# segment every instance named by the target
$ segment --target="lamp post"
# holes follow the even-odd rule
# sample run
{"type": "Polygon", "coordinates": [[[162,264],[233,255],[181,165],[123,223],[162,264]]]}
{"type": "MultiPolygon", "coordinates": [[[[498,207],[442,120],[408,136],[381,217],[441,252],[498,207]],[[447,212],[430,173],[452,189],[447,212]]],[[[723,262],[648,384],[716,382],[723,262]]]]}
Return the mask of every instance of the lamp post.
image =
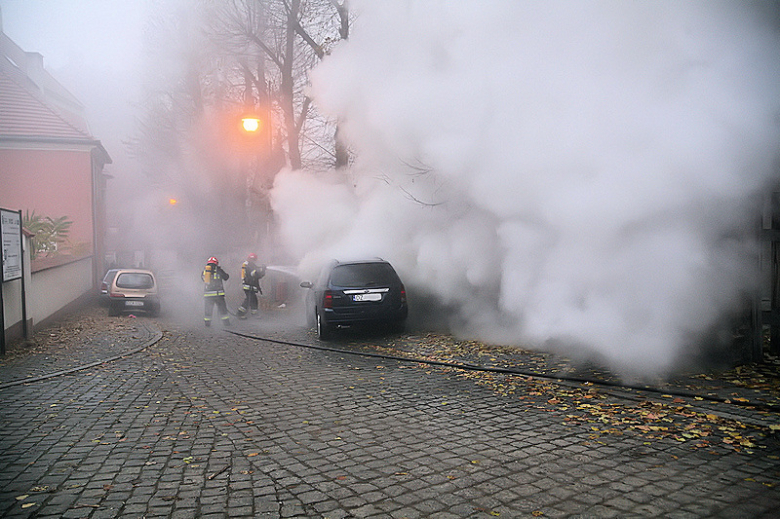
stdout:
{"type": "MultiPolygon", "coordinates": [[[[260,138],[263,131],[263,120],[253,114],[249,114],[242,117],[241,124],[246,141],[246,148],[243,154],[243,160],[248,160],[248,165],[243,166],[246,171],[245,202],[245,216],[247,223],[254,232],[254,240],[258,240],[257,229],[253,222],[252,200],[255,181],[258,167],[258,147],[260,138]]],[[[264,215],[267,221],[268,216],[264,215]]]]}

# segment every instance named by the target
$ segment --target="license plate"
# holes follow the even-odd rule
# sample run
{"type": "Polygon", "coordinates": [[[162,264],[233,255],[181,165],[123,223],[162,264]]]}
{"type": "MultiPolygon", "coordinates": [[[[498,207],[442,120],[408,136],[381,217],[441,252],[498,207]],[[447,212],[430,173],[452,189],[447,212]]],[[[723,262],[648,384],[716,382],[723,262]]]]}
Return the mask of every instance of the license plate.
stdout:
{"type": "Polygon", "coordinates": [[[130,306],[139,307],[144,306],[144,303],[141,301],[126,301],[125,304],[125,306],[130,306]]]}
{"type": "Polygon", "coordinates": [[[370,293],[366,294],[357,294],[353,295],[353,301],[357,302],[370,301],[380,301],[382,298],[382,294],[378,293],[370,293]]]}

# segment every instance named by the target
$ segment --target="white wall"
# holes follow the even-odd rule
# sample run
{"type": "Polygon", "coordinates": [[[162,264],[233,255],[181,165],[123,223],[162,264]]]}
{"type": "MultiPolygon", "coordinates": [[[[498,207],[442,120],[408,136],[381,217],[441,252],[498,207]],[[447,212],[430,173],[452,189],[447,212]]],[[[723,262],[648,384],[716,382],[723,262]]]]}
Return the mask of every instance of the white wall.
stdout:
{"type": "MultiPolygon", "coordinates": [[[[37,325],[80,298],[93,291],[92,274],[93,258],[89,257],[63,265],[42,270],[31,274],[30,269],[29,255],[25,253],[24,284],[26,291],[27,321],[31,326],[27,332],[32,333],[37,325]]],[[[22,280],[15,280],[2,284],[4,323],[4,331],[17,327],[10,335],[6,332],[6,346],[22,336],[22,280]]]]}
{"type": "Polygon", "coordinates": [[[2,296],[4,311],[4,326],[7,330],[22,320],[21,294],[22,286],[22,279],[2,283],[2,296]]]}
{"type": "Polygon", "coordinates": [[[33,273],[27,296],[28,316],[32,321],[34,326],[75,300],[92,290],[92,276],[93,260],[91,256],[75,262],[43,270],[33,273]]]}

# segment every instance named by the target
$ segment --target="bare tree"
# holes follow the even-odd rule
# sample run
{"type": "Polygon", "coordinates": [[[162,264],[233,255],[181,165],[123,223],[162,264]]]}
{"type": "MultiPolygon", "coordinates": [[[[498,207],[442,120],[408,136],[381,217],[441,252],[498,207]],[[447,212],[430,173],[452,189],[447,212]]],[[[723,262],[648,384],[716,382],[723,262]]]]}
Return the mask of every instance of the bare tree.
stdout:
{"type": "Polygon", "coordinates": [[[270,217],[267,193],[277,172],[286,164],[293,168],[323,168],[346,163],[344,148],[336,145],[336,125],[318,115],[307,93],[309,71],[349,34],[350,19],[347,0],[199,0],[183,2],[175,16],[161,16],[153,30],[158,39],[150,47],[150,79],[137,136],[129,145],[142,162],[149,179],[156,186],[174,187],[199,210],[197,215],[244,233],[252,225],[257,226],[257,213],[268,222],[270,217]],[[264,123],[261,132],[251,139],[239,129],[238,120],[249,111],[260,116],[264,123]]]}
{"type": "Polygon", "coordinates": [[[208,29],[212,37],[226,51],[236,56],[251,56],[259,66],[250,69],[244,64],[244,71],[251,71],[251,82],[260,105],[265,100],[270,103],[270,111],[275,117],[275,128],[285,145],[286,159],[290,166],[297,169],[307,164],[306,155],[313,156],[321,160],[323,150],[327,150],[331,164],[337,155],[332,132],[324,143],[321,129],[328,127],[328,121],[321,120],[313,109],[311,100],[305,93],[308,82],[308,72],[327,55],[335,44],[349,35],[350,18],[346,0],[339,2],[335,0],[233,0],[229,2],[211,2],[212,22],[208,29]]]}

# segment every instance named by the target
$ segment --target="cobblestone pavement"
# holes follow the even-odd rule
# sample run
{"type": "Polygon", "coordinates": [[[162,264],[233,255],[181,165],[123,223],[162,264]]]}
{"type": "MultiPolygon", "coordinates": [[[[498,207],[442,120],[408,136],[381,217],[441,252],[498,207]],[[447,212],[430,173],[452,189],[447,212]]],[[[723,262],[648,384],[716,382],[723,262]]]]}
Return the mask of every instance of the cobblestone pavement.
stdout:
{"type": "MultiPolygon", "coordinates": [[[[99,308],[80,316],[89,326],[69,326],[69,337],[9,355],[0,364],[0,514],[4,517],[231,517],[404,518],[517,517],[776,517],[780,501],[780,447],[776,435],[777,413],[771,408],[754,408],[710,400],[501,373],[458,370],[445,366],[348,353],[417,354],[431,359],[448,339],[424,335],[381,337],[351,335],[328,344],[339,352],[297,347],[283,342],[322,346],[304,328],[268,318],[237,322],[232,329],[243,335],[166,320],[103,317],[99,308]]],[[[525,358],[500,349],[474,355],[469,359],[522,367],[525,358]]],[[[707,383],[735,400],[743,398],[741,389],[711,377],[707,383]]],[[[447,360],[464,360],[467,350],[460,344],[448,350],[447,360]]],[[[777,396],[771,391],[747,396],[770,405],[777,396]]]]}

